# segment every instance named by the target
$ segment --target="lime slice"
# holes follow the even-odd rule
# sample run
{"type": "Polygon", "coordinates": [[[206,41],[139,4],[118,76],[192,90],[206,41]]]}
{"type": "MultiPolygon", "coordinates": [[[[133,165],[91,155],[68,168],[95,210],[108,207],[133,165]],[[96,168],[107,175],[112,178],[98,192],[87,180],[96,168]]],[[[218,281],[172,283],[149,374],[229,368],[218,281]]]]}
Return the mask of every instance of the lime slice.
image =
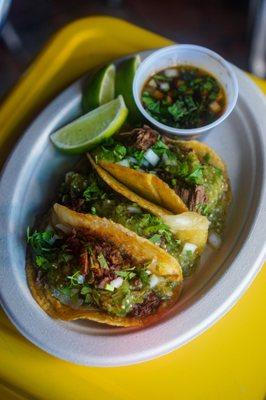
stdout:
{"type": "Polygon", "coordinates": [[[135,103],[133,96],[133,80],[137,69],[140,63],[140,55],[135,56],[127,59],[119,64],[116,71],[115,87],[115,91],[116,95],[123,95],[126,104],[129,110],[129,114],[128,118],[131,123],[133,123],[141,119],[141,115],[135,103]]]}
{"type": "Polygon", "coordinates": [[[105,66],[92,75],[84,89],[83,93],[82,104],[82,108],[84,113],[92,110],[114,99],[115,95],[115,66],[112,64],[105,66]]]}
{"type": "Polygon", "coordinates": [[[122,125],[126,119],[128,111],[122,96],[118,96],[117,98],[80,117],[62,128],[51,134],[50,138],[54,145],[60,150],[66,153],[75,154],[79,154],[87,151],[97,144],[116,133],[117,131],[122,125]]]}

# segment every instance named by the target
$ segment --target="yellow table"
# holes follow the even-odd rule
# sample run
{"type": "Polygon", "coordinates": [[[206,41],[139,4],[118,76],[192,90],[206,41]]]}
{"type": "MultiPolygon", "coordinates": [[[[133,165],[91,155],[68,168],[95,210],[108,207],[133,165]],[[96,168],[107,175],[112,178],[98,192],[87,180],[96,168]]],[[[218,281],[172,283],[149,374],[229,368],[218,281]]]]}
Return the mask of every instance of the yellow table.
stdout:
{"type": "MultiPolygon", "coordinates": [[[[47,399],[51,400],[108,399],[150,399],[241,400],[263,400],[266,392],[266,320],[265,316],[266,294],[265,285],[266,271],[264,267],[246,293],[233,309],[214,326],[197,338],[183,347],[162,358],[134,366],[114,368],[94,368],[77,366],[54,358],[40,350],[22,337],[10,323],[4,313],[0,309],[0,399],[47,399]]],[[[42,106],[65,86],[96,65],[128,53],[167,45],[171,42],[164,38],[117,19],[102,17],[94,17],[80,20],[69,25],[56,35],[48,44],[26,73],[0,108],[0,124],[1,162],[5,158],[12,142],[22,132],[22,128],[36,112],[42,106]]],[[[256,79],[259,86],[266,92],[266,83],[256,79]]]]}

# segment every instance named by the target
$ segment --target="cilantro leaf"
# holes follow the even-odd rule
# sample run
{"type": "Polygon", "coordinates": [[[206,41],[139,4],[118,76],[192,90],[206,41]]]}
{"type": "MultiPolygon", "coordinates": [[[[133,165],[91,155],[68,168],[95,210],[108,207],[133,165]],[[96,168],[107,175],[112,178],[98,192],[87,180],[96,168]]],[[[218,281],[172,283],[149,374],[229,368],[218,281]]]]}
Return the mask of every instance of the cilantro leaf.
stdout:
{"type": "Polygon", "coordinates": [[[127,151],[126,147],[120,144],[116,144],[114,149],[113,151],[115,156],[120,160],[122,160],[125,156],[127,152],[127,151]]]}
{"type": "Polygon", "coordinates": [[[99,262],[101,267],[105,269],[108,269],[109,267],[107,261],[102,253],[100,253],[97,258],[99,262]]]}
{"type": "Polygon", "coordinates": [[[91,214],[93,215],[97,215],[97,211],[95,207],[93,207],[95,206],[91,207],[91,214]]]}
{"type": "Polygon", "coordinates": [[[40,255],[44,252],[49,252],[51,249],[56,239],[55,235],[53,231],[47,231],[39,232],[35,231],[31,236],[28,228],[27,231],[27,241],[30,245],[35,253],[39,255],[40,255]]]}
{"type": "Polygon", "coordinates": [[[121,271],[116,271],[116,275],[123,278],[127,280],[130,280],[136,276],[136,273],[131,270],[119,270],[121,271]]]}
{"type": "Polygon", "coordinates": [[[160,114],[160,102],[158,101],[154,101],[147,106],[147,107],[149,111],[156,114],[160,114]]]}
{"type": "Polygon", "coordinates": [[[93,181],[85,190],[83,193],[83,197],[88,201],[94,200],[101,199],[103,198],[105,194],[95,181],[93,181]]]}
{"type": "Polygon", "coordinates": [[[67,276],[67,279],[71,280],[70,281],[70,285],[73,286],[74,286],[84,283],[84,276],[80,274],[80,271],[79,270],[77,271],[72,275],[71,276],[67,276]]]}
{"type": "Polygon", "coordinates": [[[209,163],[209,162],[211,158],[210,154],[208,153],[207,153],[203,156],[203,160],[205,163],[209,163]]]}
{"type": "Polygon", "coordinates": [[[142,269],[141,268],[138,272],[138,275],[141,281],[144,285],[147,285],[148,284],[150,279],[150,274],[146,271],[148,270],[142,269]]]}
{"type": "Polygon", "coordinates": [[[168,111],[172,116],[174,120],[175,121],[177,122],[178,121],[187,114],[187,110],[184,101],[177,99],[174,104],[168,107],[168,111]]]}
{"type": "Polygon", "coordinates": [[[42,256],[38,255],[35,258],[35,262],[38,267],[46,271],[51,267],[51,264],[48,259],[42,256]]]}
{"type": "Polygon", "coordinates": [[[150,241],[155,244],[160,244],[161,240],[161,237],[163,237],[159,234],[154,234],[153,236],[149,238],[150,241]]]}
{"type": "Polygon", "coordinates": [[[108,291],[113,292],[115,290],[114,286],[111,285],[107,283],[108,284],[106,284],[104,289],[108,291]]]}
{"type": "Polygon", "coordinates": [[[191,173],[186,177],[186,180],[192,183],[198,184],[202,184],[203,182],[203,173],[202,168],[201,166],[197,168],[191,173]]]}

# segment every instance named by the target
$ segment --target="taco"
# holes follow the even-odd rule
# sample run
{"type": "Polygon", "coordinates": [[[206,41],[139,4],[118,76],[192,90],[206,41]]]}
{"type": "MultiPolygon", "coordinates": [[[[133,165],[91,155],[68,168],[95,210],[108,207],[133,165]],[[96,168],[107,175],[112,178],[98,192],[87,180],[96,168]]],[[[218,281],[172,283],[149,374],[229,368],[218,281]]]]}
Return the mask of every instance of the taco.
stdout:
{"type": "Polygon", "coordinates": [[[142,327],[155,321],[165,313],[177,299],[180,292],[182,280],[182,272],[177,260],[165,251],[148,240],[137,235],[133,232],[108,219],[89,214],[78,213],[59,204],[55,204],[48,219],[48,229],[43,229],[47,222],[46,217],[41,223],[38,231],[28,235],[29,249],[26,268],[28,283],[33,296],[46,313],[52,317],[64,320],[86,319],[117,326],[131,326],[142,327]]]}
{"type": "Polygon", "coordinates": [[[57,201],[73,210],[84,213],[91,213],[100,217],[108,218],[152,242],[166,251],[176,258],[180,264],[185,277],[189,276],[196,268],[207,241],[209,222],[206,217],[201,216],[194,212],[188,212],[181,214],[182,218],[172,215],[164,209],[142,198],[119,182],[106,171],[96,164],[91,160],[92,165],[95,169],[82,171],[68,172],[62,185],[60,190],[60,194],[57,201]]]}
{"type": "Polygon", "coordinates": [[[231,193],[230,184],[225,164],[212,148],[204,143],[196,141],[183,141],[170,139],[165,136],[161,137],[156,131],[144,125],[144,127],[135,129],[131,132],[119,134],[103,143],[93,150],[91,154],[97,164],[106,170],[110,174],[133,191],[174,214],[190,211],[196,212],[207,217],[211,223],[211,229],[221,235],[223,228],[227,209],[231,199],[231,193]]]}

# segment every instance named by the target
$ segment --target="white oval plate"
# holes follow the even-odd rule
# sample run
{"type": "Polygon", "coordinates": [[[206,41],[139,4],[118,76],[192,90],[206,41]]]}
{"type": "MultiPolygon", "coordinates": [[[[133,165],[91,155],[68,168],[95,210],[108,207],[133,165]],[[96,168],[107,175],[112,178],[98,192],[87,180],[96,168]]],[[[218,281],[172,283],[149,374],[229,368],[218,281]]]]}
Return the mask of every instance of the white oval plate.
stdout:
{"type": "MultiPolygon", "coordinates": [[[[0,297],[2,306],[9,317],[21,333],[38,346],[49,353],[66,360],[85,365],[112,366],[131,364],[147,360],[168,353],[194,338],[210,326],[228,311],[250,284],[261,266],[265,252],[265,206],[266,202],[265,179],[265,145],[266,109],[264,97],[244,73],[235,68],[239,83],[240,95],[235,109],[228,119],[217,128],[206,138],[206,142],[215,148],[227,163],[233,190],[233,201],[229,215],[224,243],[218,252],[207,250],[198,271],[186,284],[182,297],[169,316],[156,325],[139,331],[131,331],[120,328],[113,328],[90,322],[66,322],[50,319],[33,299],[27,285],[25,274],[25,233],[28,225],[32,226],[35,215],[46,209],[54,197],[56,188],[64,173],[73,166],[78,158],[63,155],[56,151],[49,140],[49,134],[80,114],[81,90],[81,80],[72,85],[53,101],[37,118],[20,140],[5,166],[0,184],[0,252],[1,256],[0,283],[0,297]]],[[[148,56],[148,51],[141,56],[148,56]]]]}

